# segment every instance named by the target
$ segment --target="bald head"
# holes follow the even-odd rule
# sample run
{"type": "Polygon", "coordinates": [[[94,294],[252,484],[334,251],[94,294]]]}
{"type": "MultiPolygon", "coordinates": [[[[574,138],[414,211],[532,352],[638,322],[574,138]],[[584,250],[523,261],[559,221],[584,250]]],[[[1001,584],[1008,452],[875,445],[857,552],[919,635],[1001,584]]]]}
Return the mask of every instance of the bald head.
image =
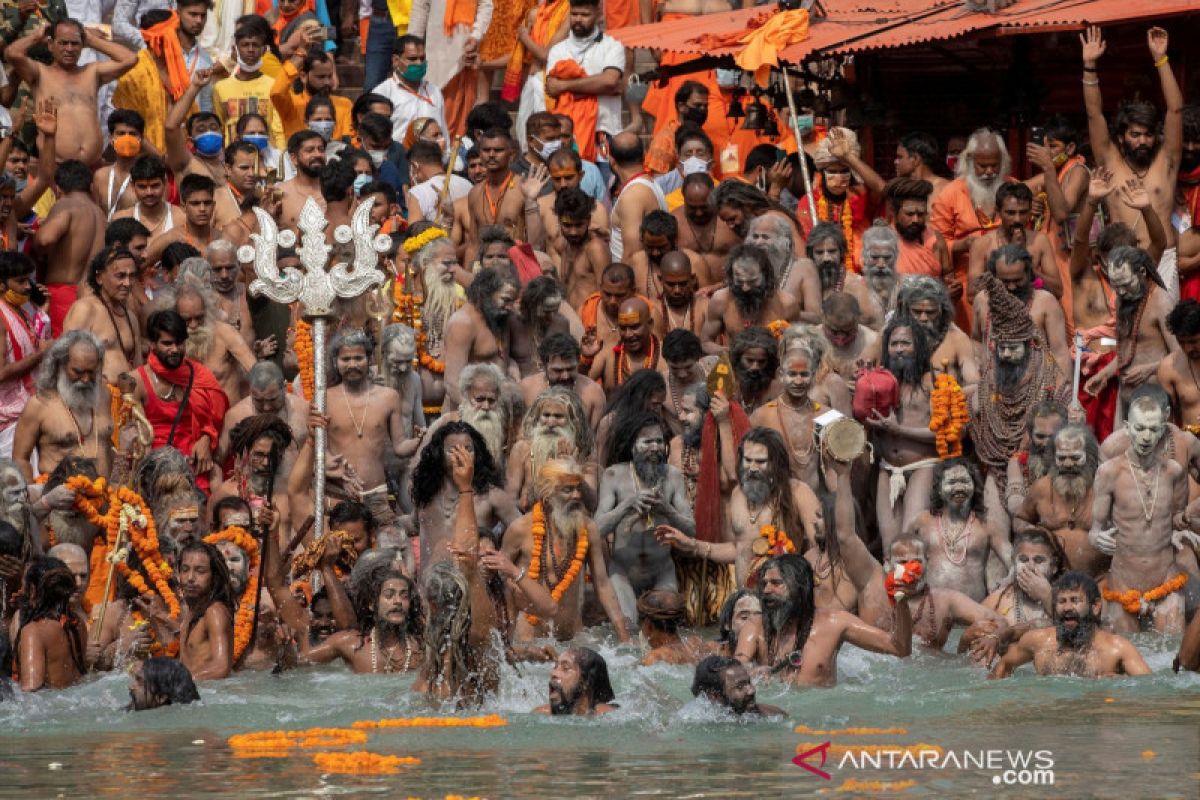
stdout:
{"type": "Polygon", "coordinates": [[[89,565],[87,553],[78,545],[71,543],[60,543],[51,548],[46,554],[62,561],[73,575],[75,579],[78,595],[86,589],[89,577],[89,565]]]}
{"type": "Polygon", "coordinates": [[[650,315],[649,307],[646,301],[639,297],[633,297],[627,299],[620,304],[618,311],[618,323],[625,324],[626,320],[634,321],[635,317],[638,322],[643,322],[649,319],[650,315]]]}
{"type": "Polygon", "coordinates": [[[617,317],[618,329],[625,355],[639,356],[647,351],[651,341],[651,332],[650,327],[651,319],[650,308],[643,298],[634,296],[624,300],[620,304],[617,317]]]}
{"type": "Polygon", "coordinates": [[[660,265],[660,270],[663,275],[674,275],[679,276],[692,274],[692,266],[691,261],[687,255],[681,251],[671,251],[663,256],[660,265]]]}
{"type": "Polygon", "coordinates": [[[635,167],[640,170],[645,157],[644,148],[639,136],[630,132],[623,132],[612,138],[610,149],[610,157],[614,166],[625,168],[635,167]]]}

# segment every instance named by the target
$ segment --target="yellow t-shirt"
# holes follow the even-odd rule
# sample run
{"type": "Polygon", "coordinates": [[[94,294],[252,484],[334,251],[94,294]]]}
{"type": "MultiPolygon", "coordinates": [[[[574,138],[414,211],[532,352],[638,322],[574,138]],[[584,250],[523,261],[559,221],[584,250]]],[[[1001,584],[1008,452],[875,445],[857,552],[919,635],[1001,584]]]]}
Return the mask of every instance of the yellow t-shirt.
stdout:
{"type": "Polygon", "coordinates": [[[286,142],[281,121],[271,99],[271,89],[275,79],[264,72],[252,80],[239,80],[235,75],[220,81],[213,86],[213,101],[214,111],[222,123],[226,143],[232,142],[237,138],[233,128],[243,114],[256,113],[266,119],[269,128],[271,145],[280,151],[286,148],[286,142]]]}

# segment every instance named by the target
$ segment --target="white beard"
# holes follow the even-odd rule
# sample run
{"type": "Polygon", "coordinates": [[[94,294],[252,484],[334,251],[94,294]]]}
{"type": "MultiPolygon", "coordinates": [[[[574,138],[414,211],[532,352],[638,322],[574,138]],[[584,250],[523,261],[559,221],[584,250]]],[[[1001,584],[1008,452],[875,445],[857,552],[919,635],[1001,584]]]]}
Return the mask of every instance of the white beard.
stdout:
{"type": "Polygon", "coordinates": [[[459,407],[459,414],[460,420],[472,426],[483,438],[493,459],[496,464],[504,464],[502,458],[506,433],[503,418],[497,410],[480,411],[473,406],[469,400],[463,400],[459,407]]]}
{"type": "Polygon", "coordinates": [[[206,364],[215,346],[215,331],[213,326],[209,321],[189,332],[185,345],[185,355],[189,358],[206,364]]]}
{"type": "Polygon", "coordinates": [[[550,519],[554,530],[561,536],[566,537],[574,534],[586,525],[588,518],[586,510],[581,508],[574,511],[569,511],[551,506],[550,519]]]}
{"type": "Polygon", "coordinates": [[[60,371],[57,383],[57,389],[59,396],[72,412],[77,414],[82,412],[93,411],[97,406],[99,398],[98,392],[99,388],[98,383],[93,383],[90,390],[79,390],[72,381],[70,381],[65,372],[60,371]]]}
{"type": "MultiPolygon", "coordinates": [[[[425,320],[433,319],[438,321],[439,325],[443,327],[455,309],[457,298],[456,284],[452,283],[447,284],[441,280],[440,269],[437,265],[432,264],[425,269],[423,276],[424,286],[424,297],[422,315],[425,320]]],[[[442,330],[430,331],[431,338],[441,340],[442,330]]]]}
{"type": "Polygon", "coordinates": [[[981,179],[971,171],[966,176],[966,180],[973,206],[989,216],[995,213],[995,195],[1003,180],[1002,176],[998,175],[989,179],[981,179]]]}
{"type": "Polygon", "coordinates": [[[542,465],[552,459],[561,458],[565,455],[574,456],[576,452],[572,432],[564,428],[548,429],[539,424],[535,427],[529,440],[532,468],[532,476],[535,481],[542,465]]]}

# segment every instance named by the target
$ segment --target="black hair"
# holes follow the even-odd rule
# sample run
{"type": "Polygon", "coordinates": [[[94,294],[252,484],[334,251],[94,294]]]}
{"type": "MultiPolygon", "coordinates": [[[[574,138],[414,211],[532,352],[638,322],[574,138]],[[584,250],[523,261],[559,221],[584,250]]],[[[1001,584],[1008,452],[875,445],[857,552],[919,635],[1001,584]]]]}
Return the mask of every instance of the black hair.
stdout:
{"type": "Polygon", "coordinates": [[[351,195],[353,184],[357,177],[353,164],[350,160],[343,158],[328,160],[320,170],[319,181],[321,195],[326,202],[335,202],[347,200],[351,195]]]}
{"type": "Polygon", "coordinates": [[[231,495],[223,498],[214,505],[212,511],[212,529],[215,531],[221,530],[223,526],[220,523],[221,515],[228,511],[243,510],[250,514],[251,509],[247,501],[236,495],[231,495]]]}
{"type": "Polygon", "coordinates": [[[18,613],[18,628],[13,647],[14,652],[20,653],[20,640],[24,627],[40,620],[50,620],[61,623],[66,635],[72,659],[79,674],[83,676],[87,671],[84,655],[85,626],[71,607],[71,598],[77,589],[75,577],[61,560],[47,556],[39,556],[30,563],[25,572],[23,584],[23,595],[18,613]]]}
{"type": "Polygon", "coordinates": [[[1143,127],[1156,136],[1160,135],[1162,117],[1157,107],[1151,103],[1140,101],[1131,101],[1122,104],[1119,108],[1113,122],[1113,130],[1116,139],[1121,140],[1131,126],[1136,125],[1143,127]]]}
{"type": "Polygon", "coordinates": [[[383,95],[372,92],[366,92],[354,100],[351,109],[351,119],[355,120],[367,113],[370,106],[378,104],[386,104],[394,109],[394,104],[391,99],[383,95]]]}
{"type": "Polygon", "coordinates": [[[270,25],[265,18],[256,14],[248,14],[240,17],[236,20],[233,38],[235,43],[241,39],[254,37],[261,38],[266,46],[274,45],[274,33],[270,25]]]}
{"type": "Polygon", "coordinates": [[[166,166],[160,158],[152,155],[141,155],[136,158],[130,167],[130,178],[133,182],[155,180],[165,180],[167,172],[166,166]]]}
{"type": "Polygon", "coordinates": [[[735,246],[729,253],[725,260],[724,277],[727,286],[733,286],[733,265],[737,262],[745,260],[753,261],[760,268],[764,281],[764,285],[769,288],[775,285],[775,278],[774,269],[769,255],[765,249],[755,245],[742,243],[735,246]]]}
{"type": "Polygon", "coordinates": [[[552,167],[563,162],[570,162],[576,170],[582,172],[583,166],[582,157],[572,149],[568,148],[561,148],[552,154],[548,160],[548,166],[552,167]]]}
{"type": "MultiPolygon", "coordinates": [[[[596,651],[588,647],[576,646],[569,650],[575,657],[580,673],[580,684],[586,691],[592,706],[611,703],[615,698],[605,659],[596,651]]],[[[594,4],[599,0],[571,0],[571,4],[594,4]]]]}
{"type": "Polygon", "coordinates": [[[1079,129],[1074,125],[1063,115],[1055,114],[1048,119],[1045,125],[1045,138],[1060,141],[1065,145],[1072,144],[1079,146],[1081,139],[1079,129]]]}
{"type": "Polygon", "coordinates": [[[1034,270],[1033,255],[1021,244],[1006,244],[992,251],[987,258],[986,265],[986,270],[995,276],[998,262],[1002,260],[1008,264],[1023,263],[1027,276],[1031,284],[1035,276],[1034,270]]]}
{"type": "Polygon", "coordinates": [[[567,187],[557,193],[554,203],[554,213],[559,219],[584,220],[590,220],[595,207],[595,199],[577,187],[567,187]]]}
{"type": "Polygon", "coordinates": [[[143,13],[138,20],[138,27],[142,30],[146,30],[168,20],[171,15],[171,10],[164,8],[156,8],[143,13]]]}
{"type": "Polygon", "coordinates": [[[512,271],[493,268],[484,268],[479,271],[470,285],[465,289],[466,300],[478,309],[483,309],[492,296],[506,285],[519,286],[517,279],[512,271]]]}
{"type": "MultiPolygon", "coordinates": [[[[153,696],[164,698],[162,705],[184,705],[200,701],[200,696],[190,671],[178,659],[160,656],[154,656],[143,661],[143,681],[146,691],[153,696]]],[[[182,0],[180,6],[187,4],[190,0],[182,0]]]]}
{"type": "Polygon", "coordinates": [[[1056,605],[1057,597],[1061,592],[1069,590],[1082,590],[1090,607],[1100,600],[1101,595],[1099,587],[1095,579],[1083,572],[1073,570],[1064,573],[1055,580],[1052,585],[1052,596],[1056,605]]]}
{"type": "Polygon", "coordinates": [[[25,540],[21,533],[11,524],[6,521],[0,520],[0,556],[9,556],[17,558],[21,558],[25,540]]]}
{"type": "Polygon", "coordinates": [[[800,511],[796,506],[790,484],[791,470],[791,462],[787,447],[781,435],[773,429],[761,426],[757,426],[749,429],[738,446],[736,466],[740,480],[745,447],[750,444],[760,445],[766,448],[769,473],[774,481],[771,490],[774,500],[778,503],[779,515],[778,527],[788,532],[798,550],[803,551],[804,525],[800,511]]]}
{"type": "Polygon", "coordinates": [[[287,141],[287,152],[294,156],[299,154],[300,150],[305,143],[314,139],[324,140],[319,133],[309,129],[302,129],[292,134],[287,141]]]}
{"type": "Polygon", "coordinates": [[[939,162],[939,148],[936,139],[930,134],[919,131],[914,131],[905,135],[899,140],[899,144],[910,154],[916,156],[927,167],[933,168],[939,162]]]}
{"type": "Polygon", "coordinates": [[[832,240],[840,253],[845,254],[847,247],[847,241],[840,223],[822,222],[812,228],[806,241],[806,253],[811,260],[817,243],[828,240],[832,240]]]}
{"type": "Polygon", "coordinates": [[[310,71],[317,63],[321,64],[333,62],[333,55],[319,48],[309,49],[303,60],[301,70],[306,73],[310,71]]]}
{"type": "Polygon", "coordinates": [[[85,38],[85,29],[83,24],[78,19],[68,17],[59,20],[53,23],[51,32],[52,36],[56,36],[59,28],[64,25],[75,27],[80,34],[81,38],[85,38]]]}
{"type": "Polygon", "coordinates": [[[1186,104],[1182,110],[1183,132],[1183,142],[1188,143],[1200,141],[1200,105],[1194,104],[1186,104]]]}
{"type": "Polygon", "coordinates": [[[1025,183],[1015,182],[1002,182],[995,195],[996,207],[1000,208],[1006,199],[1014,198],[1021,202],[1033,203],[1033,194],[1031,189],[1025,183]]]}
{"type": "Polygon", "coordinates": [[[526,121],[524,134],[527,138],[531,136],[538,138],[537,134],[546,129],[557,129],[561,132],[562,123],[558,116],[548,111],[538,111],[531,114],[526,121]]]}
{"type": "Polygon", "coordinates": [[[376,141],[386,139],[390,142],[392,138],[392,123],[391,118],[375,112],[371,112],[364,115],[360,120],[357,128],[361,138],[369,138],[376,141]]]}
{"type": "Polygon", "coordinates": [[[604,268],[601,274],[601,284],[608,283],[618,283],[627,284],[632,287],[636,278],[634,271],[629,265],[619,262],[613,262],[604,268]]]}
{"type": "Polygon", "coordinates": [[[555,332],[545,336],[539,344],[538,355],[543,365],[548,364],[551,358],[561,358],[571,361],[577,361],[581,355],[581,348],[577,340],[570,334],[566,332],[555,332]]]}
{"type": "Polygon", "coordinates": [[[529,324],[539,312],[546,299],[552,297],[557,294],[560,298],[565,296],[565,290],[554,276],[547,275],[541,275],[526,283],[519,300],[519,308],[524,321],[529,324]]]}
{"type": "Polygon", "coordinates": [[[771,206],[770,201],[766,194],[754,186],[739,180],[727,179],[715,187],[709,197],[709,204],[711,208],[719,210],[722,206],[727,206],[741,210],[749,216],[756,216],[768,210],[771,206]]]}
{"type": "Polygon", "coordinates": [[[478,143],[480,144],[485,140],[490,140],[503,139],[509,149],[515,149],[515,143],[509,129],[500,127],[492,127],[485,130],[478,136],[478,143]]]}
{"type": "Polygon", "coordinates": [[[193,137],[194,125],[199,122],[212,121],[221,124],[220,120],[215,113],[211,112],[200,111],[189,116],[186,121],[185,128],[188,135],[193,137]]]}
{"type": "Polygon", "coordinates": [[[714,152],[714,146],[710,137],[698,126],[690,122],[686,122],[677,130],[674,138],[677,151],[681,152],[685,143],[689,141],[699,141],[706,147],[711,156],[714,152]]]}
{"type": "Polygon", "coordinates": [[[304,116],[306,120],[310,119],[313,114],[320,108],[326,108],[330,109],[336,120],[336,110],[330,97],[326,95],[313,95],[305,105],[304,116]]]}
{"type": "Polygon", "coordinates": [[[422,450],[417,464],[412,475],[411,496],[415,507],[420,509],[429,505],[442,487],[447,470],[443,448],[446,438],[455,434],[464,434],[470,437],[474,451],[474,474],[472,488],[477,494],[484,494],[494,488],[501,488],[503,483],[501,474],[495,463],[481,434],[469,424],[461,421],[453,421],[437,427],[422,450]]]}
{"type": "Polygon", "coordinates": [[[754,592],[750,589],[740,588],[728,595],[721,607],[718,618],[718,642],[731,645],[736,645],[736,641],[733,637],[732,625],[737,602],[744,596],[754,596],[754,592]]]}
{"type": "MultiPolygon", "coordinates": [[[[888,370],[890,341],[895,330],[902,328],[908,328],[913,338],[913,347],[915,362],[914,372],[921,377],[931,369],[932,346],[929,334],[924,325],[908,315],[898,313],[893,315],[884,329],[881,336],[881,365],[888,370]]],[[[903,381],[903,376],[895,375],[899,383],[903,381]]]]}
{"type": "Polygon", "coordinates": [[[690,693],[696,698],[702,694],[711,699],[724,700],[724,671],[741,664],[739,660],[731,656],[713,655],[708,655],[699,662],[696,666],[690,693]]]}
{"type": "Polygon", "coordinates": [[[393,55],[401,55],[407,46],[411,45],[423,48],[427,46],[424,38],[411,34],[406,34],[397,38],[393,46],[393,55]]]}
{"type": "Polygon", "coordinates": [[[99,275],[110,267],[115,261],[128,259],[133,261],[136,267],[136,259],[130,251],[123,245],[113,245],[104,248],[89,262],[86,275],[86,282],[96,295],[100,295],[99,275]]]}
{"type": "Polygon", "coordinates": [[[110,135],[114,134],[117,125],[122,124],[134,128],[140,135],[144,134],[145,126],[145,121],[142,115],[133,109],[123,108],[115,108],[107,119],[107,128],[110,135]]]}
{"type": "Polygon", "coordinates": [[[629,144],[621,146],[615,138],[610,145],[610,157],[613,164],[624,167],[642,164],[645,159],[645,149],[640,137],[629,137],[629,144]]]}
{"type": "Polygon", "coordinates": [[[511,136],[513,124],[512,119],[507,109],[501,103],[490,101],[474,106],[468,114],[466,124],[468,131],[486,131],[485,138],[498,128],[511,136]]]}
{"type": "Polygon", "coordinates": [[[620,418],[648,410],[649,397],[655,393],[666,393],[667,388],[665,380],[661,373],[652,369],[638,369],[631,374],[611,398],[605,414],[612,414],[614,421],[620,418]]]}
{"type": "Polygon", "coordinates": [[[779,361],[778,342],[768,329],[760,326],[753,326],[740,331],[734,335],[729,345],[730,360],[735,366],[740,363],[742,356],[748,351],[756,348],[765,350],[767,357],[767,364],[764,371],[773,377],[779,369],[779,361]]]}
{"type": "Polygon", "coordinates": [[[377,526],[377,522],[368,507],[359,501],[351,500],[343,500],[328,513],[329,528],[332,530],[348,522],[362,522],[368,533],[374,532],[377,526]]]}
{"type": "Polygon", "coordinates": [[[894,178],[886,184],[884,192],[890,206],[894,212],[899,212],[905,202],[912,201],[927,203],[933,192],[933,186],[931,182],[922,179],[902,178],[894,178]]]}
{"type": "Polygon", "coordinates": [[[707,98],[709,94],[708,88],[702,83],[691,80],[685,80],[677,89],[674,96],[674,102],[676,106],[685,104],[690,100],[693,95],[698,93],[703,95],[707,98]]]}
{"type": "Polygon", "coordinates": [[[179,182],[179,194],[181,201],[186,202],[191,195],[198,193],[206,192],[210,194],[215,194],[216,185],[214,181],[208,176],[191,173],[183,177],[179,182]]]}
{"type": "Polygon", "coordinates": [[[64,194],[74,192],[89,192],[92,182],[92,171],[84,162],[74,159],[69,159],[59,164],[54,173],[54,182],[64,194]]]}
{"type": "Polygon", "coordinates": [[[973,493],[970,505],[970,509],[982,518],[985,509],[984,482],[979,469],[974,460],[966,457],[957,457],[940,461],[935,465],[931,480],[929,508],[935,515],[946,508],[946,500],[941,491],[942,480],[947,472],[956,467],[962,467],[967,469],[973,483],[973,493]]]}
{"type": "Polygon", "coordinates": [[[675,217],[668,212],[656,209],[643,217],[640,227],[640,233],[644,235],[663,236],[669,239],[673,248],[678,236],[678,223],[675,217]]]}
{"type": "Polygon", "coordinates": [[[1200,334],[1200,303],[1191,298],[1183,298],[1170,312],[1167,317],[1167,325],[1170,332],[1177,337],[1191,337],[1200,334]]]}
{"type": "Polygon", "coordinates": [[[204,5],[209,11],[213,10],[214,5],[212,0],[178,0],[175,4],[176,8],[191,7],[197,5],[204,5]]]}
{"type": "Polygon", "coordinates": [[[375,194],[382,194],[388,204],[394,204],[398,202],[398,196],[394,187],[389,183],[385,181],[375,180],[364,185],[360,193],[360,197],[364,197],[375,194]]]}
{"type": "Polygon", "coordinates": [[[104,243],[105,247],[120,243],[127,247],[130,241],[137,236],[149,237],[149,229],[139,221],[130,217],[113,220],[106,228],[104,243]]]}
{"type": "Polygon", "coordinates": [[[185,241],[176,241],[168,245],[164,249],[160,260],[163,267],[168,273],[174,273],[182,262],[190,258],[202,256],[199,249],[185,241]]]}
{"type": "Polygon", "coordinates": [[[187,325],[180,314],[172,308],[155,311],[149,316],[146,326],[147,340],[152,343],[157,341],[160,333],[166,333],[173,337],[177,343],[181,344],[186,341],[188,334],[187,325]]]}
{"type": "Polygon", "coordinates": [[[771,169],[780,159],[783,151],[771,144],[761,144],[754,147],[747,156],[743,172],[749,174],[760,168],[771,169]]]}
{"type": "MultiPolygon", "coordinates": [[[[774,557],[765,562],[757,574],[759,587],[763,585],[763,578],[769,569],[778,569],[789,591],[790,600],[794,604],[791,610],[796,619],[796,633],[793,647],[795,651],[802,651],[811,632],[815,610],[814,595],[814,579],[812,567],[804,557],[796,552],[774,557]]],[[[774,626],[777,621],[767,610],[764,603],[763,626],[769,648],[781,631],[774,626]]],[[[785,625],[792,620],[781,620],[785,625]]],[[[760,601],[763,596],[760,589],[760,601]]]]}
{"type": "Polygon", "coordinates": [[[225,604],[232,618],[237,602],[230,574],[224,558],[215,546],[203,541],[192,541],[180,548],[178,555],[178,562],[181,566],[187,553],[198,552],[205,554],[210,562],[210,585],[207,594],[194,605],[189,604],[190,617],[188,630],[181,633],[182,639],[186,639],[194,628],[202,619],[213,604],[225,604]]]}
{"type": "Polygon", "coordinates": [[[370,635],[378,623],[376,612],[379,596],[383,586],[389,580],[402,580],[409,590],[409,608],[403,631],[407,638],[419,640],[424,634],[425,626],[424,608],[417,584],[413,579],[394,566],[390,560],[382,559],[369,567],[366,574],[360,577],[356,576],[352,581],[351,599],[360,632],[364,637],[370,635]]]}
{"type": "Polygon", "coordinates": [[[662,342],[662,357],[669,364],[673,364],[693,360],[698,360],[703,357],[703,351],[699,337],[693,331],[682,328],[677,328],[668,332],[662,342]]]}
{"type": "Polygon", "coordinates": [[[244,139],[239,139],[226,146],[224,153],[224,160],[226,165],[233,165],[236,155],[241,154],[249,155],[257,159],[260,152],[257,146],[250,142],[244,139]]]}
{"type": "Polygon", "coordinates": [[[7,280],[32,275],[36,266],[30,257],[18,251],[0,251],[0,280],[7,280]]]}
{"type": "Polygon", "coordinates": [[[267,129],[269,135],[270,126],[266,119],[262,114],[254,112],[247,112],[239,116],[234,128],[236,136],[240,138],[245,136],[245,129],[251,121],[257,120],[263,124],[267,129]]]}
{"type": "Polygon", "coordinates": [[[647,427],[658,427],[662,432],[666,441],[670,439],[670,430],[659,415],[648,411],[642,411],[615,418],[610,434],[607,466],[633,461],[633,448],[639,432],[647,427]]]}
{"type": "Polygon", "coordinates": [[[690,187],[698,185],[703,187],[711,192],[715,189],[716,183],[712,176],[707,172],[696,172],[685,176],[682,185],[682,192],[686,192],[690,187]]]}
{"type": "Polygon", "coordinates": [[[435,164],[440,165],[442,162],[442,148],[438,146],[435,142],[426,140],[417,140],[408,151],[408,159],[410,163],[435,164]]]}

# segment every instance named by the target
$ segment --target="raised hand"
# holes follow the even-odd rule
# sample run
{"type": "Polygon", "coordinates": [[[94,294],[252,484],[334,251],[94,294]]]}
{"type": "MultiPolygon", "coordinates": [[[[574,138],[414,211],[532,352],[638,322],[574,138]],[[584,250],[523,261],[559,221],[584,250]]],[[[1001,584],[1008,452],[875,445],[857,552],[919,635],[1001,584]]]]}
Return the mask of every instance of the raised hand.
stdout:
{"type": "Polygon", "coordinates": [[[598,336],[595,327],[586,330],[581,342],[581,349],[582,355],[586,358],[593,358],[598,355],[602,347],[602,343],[598,336]]]}
{"type": "Polygon", "coordinates": [[[1043,145],[1030,142],[1026,149],[1028,160],[1044,172],[1048,173],[1055,170],[1053,158],[1048,148],[1043,145]]]}
{"type": "Polygon", "coordinates": [[[1152,58],[1156,63],[1167,57],[1168,42],[1169,38],[1168,33],[1165,29],[1156,26],[1149,29],[1147,33],[1147,42],[1152,58]]]}
{"type": "Polygon", "coordinates": [[[1082,47],[1082,57],[1085,66],[1094,66],[1098,60],[1104,53],[1106,49],[1106,44],[1103,39],[1099,26],[1092,25],[1085,33],[1080,35],[1080,40],[1082,47]]]}
{"type": "Polygon", "coordinates": [[[52,97],[38,102],[33,119],[40,133],[47,137],[51,137],[56,134],[58,121],[56,100],[52,97]]]}
{"type": "Polygon", "coordinates": [[[830,129],[827,137],[829,141],[829,151],[831,155],[839,160],[845,160],[851,153],[851,144],[843,129],[834,127],[830,129]]]}
{"type": "Polygon", "coordinates": [[[1123,203],[1132,208],[1142,210],[1151,208],[1151,199],[1141,180],[1135,176],[1130,176],[1119,189],[1119,195],[1123,203]]]}
{"type": "Polygon", "coordinates": [[[1098,203],[1112,193],[1115,187],[1112,182],[1113,175],[1107,168],[1101,167],[1094,171],[1088,186],[1088,200],[1094,203],[1098,203]]]}
{"type": "Polygon", "coordinates": [[[791,180],[794,170],[792,164],[785,160],[781,160],[772,165],[768,171],[768,184],[781,190],[790,185],[791,180]]]}
{"type": "Polygon", "coordinates": [[[463,445],[457,445],[450,450],[451,475],[456,487],[460,493],[472,491],[475,462],[475,455],[463,445]]]}
{"type": "Polygon", "coordinates": [[[521,190],[527,201],[535,202],[549,181],[549,175],[548,168],[542,164],[531,165],[530,170],[520,183],[521,190]]]}
{"type": "Polygon", "coordinates": [[[197,87],[202,88],[210,84],[213,78],[213,69],[196,69],[192,75],[191,81],[192,85],[197,87]]]}

